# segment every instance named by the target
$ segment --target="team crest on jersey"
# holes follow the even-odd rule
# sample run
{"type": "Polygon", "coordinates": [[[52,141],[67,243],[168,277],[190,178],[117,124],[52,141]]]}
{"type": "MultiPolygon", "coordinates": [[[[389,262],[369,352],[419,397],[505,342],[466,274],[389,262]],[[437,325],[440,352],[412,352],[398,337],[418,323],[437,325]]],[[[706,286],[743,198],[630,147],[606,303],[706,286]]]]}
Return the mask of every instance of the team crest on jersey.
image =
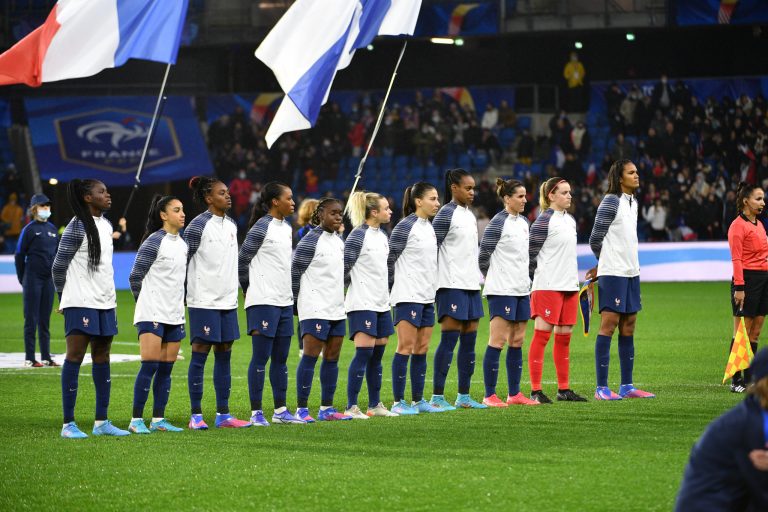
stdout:
{"type": "Polygon", "coordinates": [[[268,329],[269,323],[268,321],[264,320],[262,322],[262,329],[264,330],[268,329]]]}
{"type": "Polygon", "coordinates": [[[370,329],[372,325],[372,322],[369,320],[365,320],[365,326],[367,330],[371,330],[370,329]]]}
{"type": "Polygon", "coordinates": [[[83,318],[82,316],[82,322],[84,327],[87,328],[89,327],[90,319],[84,316],[83,318]]]}
{"type": "Polygon", "coordinates": [[[206,336],[210,335],[211,329],[209,326],[203,326],[203,331],[206,336]]]}
{"type": "Polygon", "coordinates": [[[412,309],[410,313],[412,318],[413,319],[415,320],[417,316],[417,312],[413,310],[412,309]]]}
{"type": "Polygon", "coordinates": [[[154,321],[152,322],[153,324],[153,330],[157,330],[159,326],[158,322],[154,321]]]}
{"type": "Polygon", "coordinates": [[[49,232],[47,233],[49,237],[56,238],[58,234],[49,232]]]}
{"type": "Polygon", "coordinates": [[[450,307],[452,312],[457,312],[457,305],[453,304],[451,304],[450,307]]]}
{"type": "Polygon", "coordinates": [[[315,325],[316,331],[316,332],[320,333],[322,330],[322,325],[318,323],[315,325]]]}
{"type": "Polygon", "coordinates": [[[618,306],[621,304],[621,300],[619,298],[615,298],[615,305],[618,306]]]}
{"type": "Polygon", "coordinates": [[[545,309],[545,316],[548,317],[551,315],[551,310],[547,309],[545,309]]]}

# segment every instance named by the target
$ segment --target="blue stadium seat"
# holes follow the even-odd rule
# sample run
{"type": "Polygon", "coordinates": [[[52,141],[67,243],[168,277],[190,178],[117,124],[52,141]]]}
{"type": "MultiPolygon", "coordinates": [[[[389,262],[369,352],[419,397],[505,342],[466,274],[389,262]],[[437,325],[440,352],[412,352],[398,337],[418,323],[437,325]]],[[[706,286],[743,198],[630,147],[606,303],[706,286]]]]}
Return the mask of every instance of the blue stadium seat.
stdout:
{"type": "Polygon", "coordinates": [[[499,133],[499,143],[504,150],[509,149],[514,141],[516,134],[514,128],[503,128],[499,133]]]}
{"type": "Polygon", "coordinates": [[[473,160],[474,168],[478,170],[484,170],[488,167],[489,161],[488,154],[484,151],[479,151],[475,156],[473,160]]]}
{"type": "Polygon", "coordinates": [[[517,120],[517,129],[521,131],[525,129],[530,129],[532,124],[532,118],[529,116],[519,116],[517,120]]]}
{"type": "Polygon", "coordinates": [[[394,165],[397,167],[407,167],[409,163],[409,157],[406,155],[397,155],[394,159],[394,165]]]}
{"type": "Polygon", "coordinates": [[[469,153],[461,153],[457,158],[456,162],[456,166],[462,168],[467,169],[471,168],[472,162],[469,153]]]}
{"type": "Polygon", "coordinates": [[[393,163],[394,159],[391,155],[381,155],[379,158],[379,169],[389,171],[393,167],[393,163]]]}

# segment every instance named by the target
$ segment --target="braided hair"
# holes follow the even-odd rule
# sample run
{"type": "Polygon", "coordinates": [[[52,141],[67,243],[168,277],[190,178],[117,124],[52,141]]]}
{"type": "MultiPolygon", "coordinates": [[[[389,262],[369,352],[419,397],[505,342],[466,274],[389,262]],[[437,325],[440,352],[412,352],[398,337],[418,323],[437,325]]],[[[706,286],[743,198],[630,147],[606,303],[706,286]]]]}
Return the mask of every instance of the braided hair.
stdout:
{"type": "Polygon", "coordinates": [[[272,180],[264,185],[259,201],[258,201],[253,205],[251,215],[248,224],[249,229],[262,217],[270,211],[273,199],[278,199],[285,189],[289,188],[286,184],[272,180]]]}
{"type": "Polygon", "coordinates": [[[331,197],[327,197],[320,200],[312,215],[310,222],[313,226],[318,226],[321,224],[320,219],[320,213],[325,207],[331,203],[335,202],[340,203],[338,199],[331,197]]]}
{"type": "Polygon", "coordinates": [[[176,196],[169,195],[167,196],[162,196],[159,194],[155,194],[152,199],[149,210],[145,230],[140,243],[142,243],[153,233],[163,227],[163,221],[160,215],[161,212],[164,212],[169,203],[174,200],[179,200],[176,196]]]}
{"type": "Polygon", "coordinates": [[[85,196],[91,193],[94,186],[102,182],[94,179],[74,179],[69,182],[67,189],[67,200],[77,219],[83,224],[86,234],[86,238],[88,242],[88,268],[91,272],[95,271],[100,263],[101,251],[101,243],[99,233],[91,211],[88,205],[85,201],[85,196]]]}
{"type": "Polygon", "coordinates": [[[470,176],[470,173],[465,170],[461,168],[454,168],[456,169],[451,169],[445,172],[445,202],[446,204],[452,200],[451,185],[460,185],[461,181],[464,176],[470,176]]]}
{"type": "Polygon", "coordinates": [[[214,184],[221,182],[218,178],[203,176],[195,176],[189,180],[189,187],[192,191],[193,197],[193,201],[199,206],[204,209],[209,208],[205,200],[206,196],[211,194],[214,184]]]}
{"type": "Polygon", "coordinates": [[[622,194],[621,181],[624,169],[625,166],[632,163],[630,159],[621,159],[614,162],[611,166],[607,175],[608,187],[606,193],[621,196],[622,194]]]}

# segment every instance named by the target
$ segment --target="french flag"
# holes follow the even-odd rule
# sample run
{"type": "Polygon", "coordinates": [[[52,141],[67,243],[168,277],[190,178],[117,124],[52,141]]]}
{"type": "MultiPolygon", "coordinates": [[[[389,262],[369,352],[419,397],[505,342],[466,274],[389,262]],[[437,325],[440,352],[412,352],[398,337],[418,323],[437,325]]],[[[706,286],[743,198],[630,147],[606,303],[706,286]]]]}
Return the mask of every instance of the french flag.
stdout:
{"type": "Polygon", "coordinates": [[[104,69],[120,66],[132,58],[175,64],[187,7],[188,0],[58,0],[45,23],[0,56],[0,86],[23,83],[35,87],[47,82],[91,76],[104,69]]]}
{"type": "Polygon", "coordinates": [[[269,148],[283,133],[310,128],[315,124],[321,107],[327,100],[333,80],[337,71],[348,66],[356,49],[365,47],[378,35],[413,35],[422,0],[297,0],[288,10],[269,33],[256,51],[255,56],[271,68],[286,95],[274,117],[265,137],[269,148]]]}

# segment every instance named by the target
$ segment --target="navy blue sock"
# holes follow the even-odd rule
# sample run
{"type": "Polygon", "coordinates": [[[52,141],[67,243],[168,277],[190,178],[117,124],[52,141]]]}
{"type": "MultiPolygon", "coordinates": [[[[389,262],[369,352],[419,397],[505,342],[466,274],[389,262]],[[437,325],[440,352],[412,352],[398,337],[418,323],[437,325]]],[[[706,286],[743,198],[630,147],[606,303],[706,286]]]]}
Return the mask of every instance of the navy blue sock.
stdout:
{"type": "Polygon", "coordinates": [[[72,362],[65,359],[62,366],[61,379],[63,420],[65,424],[75,420],[74,413],[76,403],[78,386],[79,374],[81,363],[72,362]]]}
{"type": "Polygon", "coordinates": [[[133,405],[132,418],[142,418],[145,405],[148,398],[152,383],[152,380],[158,369],[159,365],[159,361],[142,361],[134,384],[133,405]]]}
{"type": "Polygon", "coordinates": [[[435,353],[434,360],[433,391],[435,395],[443,395],[445,384],[453,357],[454,350],[459,338],[460,331],[443,331],[441,334],[441,340],[435,353]]]}
{"type": "Polygon", "coordinates": [[[201,404],[203,396],[204,373],[206,361],[208,357],[208,353],[204,352],[197,352],[193,351],[188,369],[188,387],[190,399],[191,414],[202,414],[201,404]]]}
{"type": "Polygon", "coordinates": [[[621,376],[621,384],[633,384],[634,351],[634,336],[619,336],[618,338],[618,349],[620,362],[621,376]]]}
{"type": "Polygon", "coordinates": [[[485,389],[485,398],[495,394],[498,376],[499,365],[501,350],[495,347],[487,346],[483,360],[483,369],[485,389]]]}
{"type": "Polygon", "coordinates": [[[400,354],[396,352],[393,359],[392,366],[393,392],[395,402],[398,402],[404,399],[406,384],[406,379],[408,368],[408,364],[409,356],[407,355],[400,354]]]}
{"type": "Polygon", "coordinates": [[[252,410],[262,410],[262,403],[263,391],[266,375],[266,365],[272,353],[274,339],[264,336],[252,336],[252,357],[249,365],[247,377],[248,381],[249,396],[252,410]]]}
{"type": "Polygon", "coordinates": [[[287,361],[289,354],[291,342],[291,337],[287,336],[275,337],[271,357],[269,376],[273,394],[274,408],[277,409],[286,406],[286,401],[288,381],[288,374],[287,361]]]}
{"type": "Polygon", "coordinates": [[[324,359],[321,364],[320,372],[321,392],[321,405],[329,407],[333,406],[333,402],[337,384],[339,370],[338,367],[338,360],[331,361],[324,359]]]}
{"type": "Polygon", "coordinates": [[[311,392],[317,357],[312,357],[304,354],[300,360],[297,370],[296,385],[297,383],[297,406],[299,407],[306,408],[308,404],[308,399],[311,392]]]}
{"type": "Polygon", "coordinates": [[[413,354],[411,357],[410,373],[412,392],[412,397],[413,401],[417,402],[422,401],[425,385],[427,366],[427,354],[413,354]]]}
{"type": "Polygon", "coordinates": [[[382,361],[385,350],[387,345],[376,345],[373,350],[373,354],[368,363],[366,371],[366,379],[369,397],[369,408],[373,408],[377,406],[381,400],[380,397],[380,392],[382,385],[382,376],[383,372],[382,361]]]}
{"type": "Polygon", "coordinates": [[[229,407],[228,402],[230,394],[231,384],[231,351],[219,351],[214,353],[214,359],[213,380],[216,399],[216,403],[217,413],[222,414],[229,414],[229,407]]]}
{"type": "Polygon", "coordinates": [[[519,393],[523,366],[523,356],[521,347],[509,347],[507,351],[506,360],[507,377],[509,390],[508,395],[513,396],[519,393]]]}
{"type": "Polygon", "coordinates": [[[168,403],[171,386],[171,378],[174,362],[160,362],[155,377],[153,385],[153,418],[163,418],[165,415],[165,409],[168,403]]]}
{"type": "MultiPolygon", "coordinates": [[[[610,355],[611,337],[609,336],[599,334],[596,338],[595,351],[595,362],[597,386],[602,387],[608,385],[610,355]]],[[[622,369],[624,364],[622,359],[622,369]]],[[[621,341],[619,345],[621,348],[621,341]]]]}
{"type": "Polygon", "coordinates": [[[347,408],[357,404],[359,394],[368,363],[372,356],[374,349],[372,348],[357,347],[355,354],[349,366],[348,373],[347,396],[348,394],[347,408]]]}
{"type": "Polygon", "coordinates": [[[108,420],[108,410],[110,398],[111,385],[110,370],[110,364],[108,363],[92,363],[92,376],[95,388],[96,401],[95,414],[95,420],[100,421],[108,420]]]}
{"type": "Polygon", "coordinates": [[[475,364],[475,348],[477,331],[461,334],[459,344],[457,360],[458,377],[459,383],[458,389],[460,394],[468,394],[470,390],[471,378],[474,372],[475,364]]]}

